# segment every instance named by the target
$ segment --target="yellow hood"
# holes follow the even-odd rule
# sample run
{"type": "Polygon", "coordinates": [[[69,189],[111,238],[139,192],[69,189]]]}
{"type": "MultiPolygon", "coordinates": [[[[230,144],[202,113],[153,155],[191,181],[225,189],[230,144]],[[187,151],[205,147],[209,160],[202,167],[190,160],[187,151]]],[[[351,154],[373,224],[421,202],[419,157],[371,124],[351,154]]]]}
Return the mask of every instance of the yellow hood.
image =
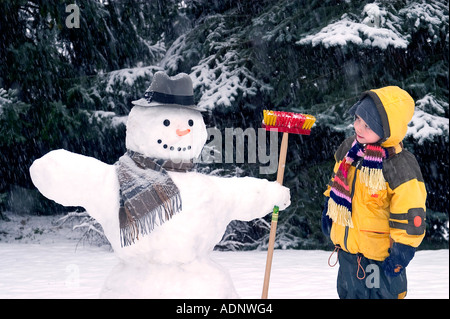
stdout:
{"type": "Polygon", "coordinates": [[[383,124],[384,134],[381,145],[384,147],[390,147],[397,146],[404,138],[407,132],[408,124],[411,120],[414,113],[415,103],[412,97],[404,90],[396,86],[390,86],[377,89],[371,90],[364,93],[363,95],[369,95],[374,101],[380,115],[383,124]]]}

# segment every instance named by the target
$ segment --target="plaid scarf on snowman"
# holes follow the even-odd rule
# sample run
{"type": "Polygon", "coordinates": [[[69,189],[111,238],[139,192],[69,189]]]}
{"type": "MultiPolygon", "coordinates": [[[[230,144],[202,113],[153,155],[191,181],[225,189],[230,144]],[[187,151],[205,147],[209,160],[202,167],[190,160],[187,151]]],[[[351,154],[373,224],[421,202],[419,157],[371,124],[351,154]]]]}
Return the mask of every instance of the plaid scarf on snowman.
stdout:
{"type": "Polygon", "coordinates": [[[340,164],[333,181],[331,188],[327,214],[336,224],[353,228],[352,217],[352,197],[347,179],[350,166],[362,159],[361,169],[359,174],[361,182],[369,188],[369,192],[373,194],[381,190],[386,189],[386,183],[382,172],[383,166],[383,160],[388,157],[388,149],[382,147],[378,145],[368,144],[364,146],[358,143],[356,139],[340,164]]]}
{"type": "Polygon", "coordinates": [[[133,244],[135,240],[139,240],[139,235],[145,235],[153,231],[156,222],[159,221],[159,226],[173,217],[173,215],[182,210],[182,202],[179,190],[166,171],[188,172],[194,168],[194,163],[190,162],[185,162],[175,163],[169,160],[153,159],[146,157],[141,154],[128,150],[119,160],[116,165],[120,188],[120,201],[119,218],[121,243],[122,247],[133,244]]]}

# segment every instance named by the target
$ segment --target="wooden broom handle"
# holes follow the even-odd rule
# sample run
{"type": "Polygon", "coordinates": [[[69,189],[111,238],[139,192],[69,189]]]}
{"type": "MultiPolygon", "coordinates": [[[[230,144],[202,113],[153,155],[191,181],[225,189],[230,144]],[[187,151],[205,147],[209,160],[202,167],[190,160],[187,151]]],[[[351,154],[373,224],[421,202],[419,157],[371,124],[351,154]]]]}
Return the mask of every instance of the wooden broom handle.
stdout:
{"type": "Polygon", "coordinates": [[[282,138],[281,147],[280,151],[278,168],[277,175],[277,182],[281,185],[283,185],[284,172],[288,145],[288,136],[289,136],[287,132],[284,132],[282,138]]]}
{"type": "MultiPolygon", "coordinates": [[[[267,299],[271,269],[274,247],[278,217],[278,206],[275,206],[272,214],[271,227],[270,231],[268,249],[264,279],[262,295],[262,299],[267,299]]],[[[281,145],[277,175],[277,181],[281,186],[283,183],[284,174],[288,142],[288,133],[284,131],[283,135],[281,145]]]]}

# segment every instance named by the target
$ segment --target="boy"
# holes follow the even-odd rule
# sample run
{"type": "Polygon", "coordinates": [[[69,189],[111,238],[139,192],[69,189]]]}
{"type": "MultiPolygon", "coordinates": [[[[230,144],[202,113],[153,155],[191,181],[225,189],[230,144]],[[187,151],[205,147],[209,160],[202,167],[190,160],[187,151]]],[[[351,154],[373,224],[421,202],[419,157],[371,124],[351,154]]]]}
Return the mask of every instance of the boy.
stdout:
{"type": "Polygon", "coordinates": [[[414,101],[407,92],[396,86],[391,86],[364,92],[360,99],[349,111],[355,118],[354,127],[356,135],[346,139],[340,146],[335,154],[336,163],[331,183],[323,194],[328,198],[322,217],[322,229],[325,234],[330,236],[338,251],[339,266],[337,287],[340,298],[402,298],[406,295],[407,285],[405,269],[425,235],[425,212],[426,190],[419,166],[414,156],[403,148],[402,141],[406,133],[408,124],[414,113],[414,101]]]}

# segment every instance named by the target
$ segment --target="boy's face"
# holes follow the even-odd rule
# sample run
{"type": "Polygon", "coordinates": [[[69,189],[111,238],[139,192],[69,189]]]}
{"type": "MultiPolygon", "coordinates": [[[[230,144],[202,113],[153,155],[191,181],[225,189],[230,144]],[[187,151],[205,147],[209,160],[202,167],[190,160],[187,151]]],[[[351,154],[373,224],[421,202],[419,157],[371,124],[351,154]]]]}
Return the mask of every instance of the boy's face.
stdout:
{"type": "Polygon", "coordinates": [[[356,135],[357,141],[362,144],[370,144],[378,142],[381,138],[381,137],[376,134],[366,123],[364,120],[357,115],[355,115],[354,127],[356,135]]]}

